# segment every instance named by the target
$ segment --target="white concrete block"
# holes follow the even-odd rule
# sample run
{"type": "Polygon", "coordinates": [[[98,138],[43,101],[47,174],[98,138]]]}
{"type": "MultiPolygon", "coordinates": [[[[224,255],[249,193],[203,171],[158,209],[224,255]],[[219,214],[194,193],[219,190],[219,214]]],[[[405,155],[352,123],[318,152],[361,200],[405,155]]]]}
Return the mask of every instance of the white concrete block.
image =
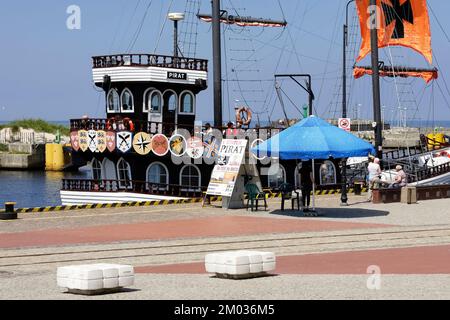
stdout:
{"type": "Polygon", "coordinates": [[[119,274],[118,265],[106,264],[96,264],[91,266],[94,268],[98,268],[98,269],[102,270],[103,274],[103,278],[118,278],[119,276],[119,274]]]}
{"type": "Polygon", "coordinates": [[[215,273],[222,274],[226,274],[227,272],[227,265],[223,264],[216,264],[215,273]]]}
{"type": "Polygon", "coordinates": [[[216,264],[214,263],[205,263],[205,268],[207,273],[216,273],[216,264]]]}
{"type": "Polygon", "coordinates": [[[119,286],[119,278],[117,277],[115,278],[104,278],[103,281],[103,288],[106,289],[111,289],[118,288],[119,286]]]}
{"type": "Polygon", "coordinates": [[[130,265],[116,265],[114,266],[118,268],[118,273],[119,277],[130,277],[135,275],[134,271],[134,267],[130,265]]]}
{"type": "Polygon", "coordinates": [[[248,255],[249,254],[236,252],[237,253],[231,253],[226,255],[225,264],[228,266],[238,266],[247,265],[247,267],[250,263],[250,260],[248,255]]]}
{"type": "Polygon", "coordinates": [[[262,257],[262,262],[265,263],[271,263],[269,262],[275,263],[276,261],[276,257],[274,253],[272,252],[260,252],[260,253],[262,257]]]}
{"type": "Polygon", "coordinates": [[[260,252],[256,251],[239,251],[239,253],[241,253],[246,254],[249,258],[249,263],[252,264],[259,264],[263,262],[262,260],[262,256],[260,252]]]}
{"type": "Polygon", "coordinates": [[[68,287],[66,287],[70,289],[81,290],[87,290],[91,291],[104,289],[103,288],[103,279],[68,279],[68,287]]]}
{"type": "Polygon", "coordinates": [[[266,272],[275,271],[276,267],[276,263],[274,262],[270,262],[266,263],[263,263],[263,272],[266,272]]]}
{"type": "Polygon", "coordinates": [[[250,273],[254,274],[255,273],[259,273],[263,272],[263,264],[261,263],[257,263],[259,264],[250,264],[250,273]]]}
{"type": "Polygon", "coordinates": [[[244,265],[227,265],[225,274],[234,275],[245,275],[250,274],[250,265],[248,264],[244,265]]]}
{"type": "Polygon", "coordinates": [[[119,277],[119,282],[118,287],[126,287],[133,286],[135,282],[135,276],[133,275],[131,276],[129,276],[119,277]]]}
{"type": "Polygon", "coordinates": [[[95,266],[91,265],[85,265],[81,266],[75,266],[71,268],[71,272],[69,278],[73,279],[86,280],[94,280],[103,279],[103,270],[95,266]]]}

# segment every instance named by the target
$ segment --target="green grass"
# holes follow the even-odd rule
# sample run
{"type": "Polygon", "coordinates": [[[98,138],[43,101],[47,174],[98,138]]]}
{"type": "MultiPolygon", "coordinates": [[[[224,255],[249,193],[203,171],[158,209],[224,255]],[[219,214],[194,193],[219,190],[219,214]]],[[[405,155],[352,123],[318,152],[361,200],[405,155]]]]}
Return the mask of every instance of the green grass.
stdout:
{"type": "Polygon", "coordinates": [[[0,144],[0,152],[8,152],[8,146],[3,144],[0,144]]]}
{"type": "Polygon", "coordinates": [[[13,131],[16,132],[21,128],[26,129],[32,129],[38,132],[43,132],[52,134],[56,134],[59,129],[61,135],[69,136],[71,130],[65,126],[52,124],[41,119],[24,119],[20,120],[13,121],[5,125],[0,125],[0,129],[7,128],[12,128],[13,131]]]}

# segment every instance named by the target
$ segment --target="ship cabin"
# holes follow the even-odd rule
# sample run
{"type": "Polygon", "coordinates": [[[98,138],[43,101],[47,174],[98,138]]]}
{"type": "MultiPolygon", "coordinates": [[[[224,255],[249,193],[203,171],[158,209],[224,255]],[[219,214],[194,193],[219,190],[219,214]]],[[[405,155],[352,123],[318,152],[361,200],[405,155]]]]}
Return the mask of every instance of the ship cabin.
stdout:
{"type": "MultiPolygon", "coordinates": [[[[71,133],[95,131],[104,133],[126,131],[136,134],[142,132],[147,133],[150,137],[159,134],[169,139],[176,130],[185,129],[192,133],[196,118],[197,95],[207,88],[208,72],[208,60],[149,54],[122,54],[93,57],[93,82],[104,91],[106,103],[105,107],[106,119],[94,119],[87,116],[71,120],[71,133]]],[[[117,145],[105,150],[84,148],[73,152],[73,158],[82,158],[76,162],[87,162],[92,169],[91,180],[63,180],[63,191],[121,191],[170,195],[198,196],[202,191],[202,186],[208,185],[212,166],[183,165],[175,164],[171,160],[171,153],[155,155],[152,151],[144,156],[136,153],[132,146],[127,150],[120,150],[117,145]]],[[[62,202],[73,203],[76,201],[66,201],[62,202]]]]}

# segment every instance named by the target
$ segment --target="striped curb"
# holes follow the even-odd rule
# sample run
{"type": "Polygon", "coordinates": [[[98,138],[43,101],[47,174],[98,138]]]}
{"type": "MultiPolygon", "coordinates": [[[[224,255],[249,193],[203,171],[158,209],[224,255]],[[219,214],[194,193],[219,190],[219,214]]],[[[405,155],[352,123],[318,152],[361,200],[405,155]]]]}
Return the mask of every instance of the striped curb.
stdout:
{"type": "MultiPolygon", "coordinates": [[[[69,206],[38,207],[34,208],[23,208],[15,210],[18,213],[41,213],[56,212],[80,210],[97,209],[119,208],[132,207],[160,206],[171,205],[191,204],[196,203],[203,203],[204,199],[202,198],[192,198],[194,199],[172,200],[149,201],[143,202],[130,202],[124,203],[102,204],[75,205],[69,206]]],[[[338,189],[331,189],[329,190],[316,190],[316,196],[340,194],[342,190],[338,189]]],[[[276,193],[269,191],[265,191],[267,199],[281,198],[281,193],[276,193]]],[[[222,201],[222,197],[209,197],[209,202],[213,202],[222,201]]],[[[363,188],[361,192],[367,192],[367,188],[363,188]]],[[[353,193],[355,189],[349,189],[348,192],[353,193]]],[[[4,210],[0,210],[0,214],[4,212],[4,210]]],[[[245,196],[245,200],[249,197],[245,196]]]]}

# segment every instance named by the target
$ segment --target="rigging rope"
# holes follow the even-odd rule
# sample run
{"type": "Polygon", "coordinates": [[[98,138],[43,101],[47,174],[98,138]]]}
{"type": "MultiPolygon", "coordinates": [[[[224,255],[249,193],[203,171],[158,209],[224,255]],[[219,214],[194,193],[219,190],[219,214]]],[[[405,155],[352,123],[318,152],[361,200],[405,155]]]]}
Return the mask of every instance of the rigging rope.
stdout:
{"type": "Polygon", "coordinates": [[[131,50],[133,50],[135,44],[139,37],[141,32],[150,8],[153,2],[153,0],[150,0],[149,4],[147,6],[142,19],[138,28],[136,32],[135,33],[134,39],[130,45],[127,50],[127,51],[129,54],[131,50]]]}

